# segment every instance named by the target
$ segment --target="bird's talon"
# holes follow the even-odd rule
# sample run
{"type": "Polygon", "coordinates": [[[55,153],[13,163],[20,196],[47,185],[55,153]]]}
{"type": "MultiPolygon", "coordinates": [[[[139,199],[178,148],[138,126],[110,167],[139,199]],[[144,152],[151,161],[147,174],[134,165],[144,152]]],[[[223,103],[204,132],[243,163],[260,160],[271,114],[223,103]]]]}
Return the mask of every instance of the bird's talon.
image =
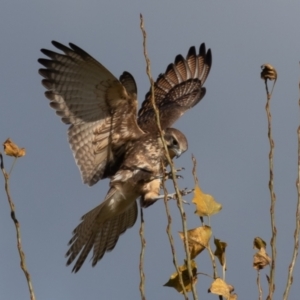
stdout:
{"type": "MultiPolygon", "coordinates": [[[[165,176],[166,181],[168,179],[172,179],[172,171],[167,172],[166,169],[164,170],[165,176]]],[[[181,171],[186,169],[183,167],[179,168],[174,170],[176,174],[177,173],[181,171]]],[[[177,179],[182,178],[183,180],[183,176],[178,174],[179,175],[175,174],[175,176],[177,179]]]]}

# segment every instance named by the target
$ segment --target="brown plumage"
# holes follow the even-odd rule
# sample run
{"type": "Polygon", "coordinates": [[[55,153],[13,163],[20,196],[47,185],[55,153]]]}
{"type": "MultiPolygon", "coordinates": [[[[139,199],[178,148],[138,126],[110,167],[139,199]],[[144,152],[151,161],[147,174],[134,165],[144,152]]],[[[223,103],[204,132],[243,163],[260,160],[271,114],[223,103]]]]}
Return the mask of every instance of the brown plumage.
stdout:
{"type": "MultiPolygon", "coordinates": [[[[141,196],[141,204],[145,207],[151,205],[159,194],[161,179],[163,175],[161,163],[165,158],[161,140],[158,134],[149,91],[137,116],[137,88],[133,76],[125,71],[118,80],[103,66],[84,51],[73,44],[67,47],[57,42],[51,43],[65,54],[61,54],[48,50],[40,50],[51,59],[38,59],[45,68],[38,71],[44,78],[42,83],[48,90],[45,94],[50,101],[50,105],[66,124],[70,124],[68,131],[69,142],[84,183],[91,185],[106,177],[110,177],[110,188],[103,202],[82,217],[82,221],[75,229],[69,245],[67,266],[77,258],[73,271],[78,271],[89,253],[93,248],[93,266],[101,259],[105,252],[114,248],[120,235],[135,224],[137,216],[137,198],[141,196]]],[[[184,112],[197,104],[205,94],[203,84],[207,77],[211,66],[211,52],[202,44],[197,55],[194,47],[190,48],[186,60],[178,54],[174,63],[169,65],[165,73],[160,75],[155,84],[154,95],[160,114],[161,123],[169,153],[172,157],[181,155],[187,148],[187,141],[184,135],[176,129],[170,127],[184,112]]]]}
{"type": "MultiPolygon", "coordinates": [[[[201,43],[199,50],[199,54],[197,55],[195,47],[191,47],[188,52],[186,59],[183,58],[182,55],[177,55],[174,62],[167,67],[165,73],[159,75],[154,85],[154,93],[155,101],[160,113],[160,120],[162,128],[168,128],[188,110],[196,105],[204,96],[207,90],[203,86],[210,71],[212,62],[211,50],[206,51],[205,43],[201,43]]],[[[142,129],[147,131],[156,129],[155,117],[151,102],[151,89],[146,95],[146,96],[141,108],[138,113],[138,124],[142,129]]]]}

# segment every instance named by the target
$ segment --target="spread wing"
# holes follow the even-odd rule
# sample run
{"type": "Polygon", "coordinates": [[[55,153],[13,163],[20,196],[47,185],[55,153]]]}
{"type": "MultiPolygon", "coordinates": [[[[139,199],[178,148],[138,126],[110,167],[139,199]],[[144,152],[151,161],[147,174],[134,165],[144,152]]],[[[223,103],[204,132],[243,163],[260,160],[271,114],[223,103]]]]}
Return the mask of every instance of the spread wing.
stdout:
{"type": "MultiPolygon", "coordinates": [[[[199,54],[197,55],[195,47],[191,47],[188,52],[186,59],[179,55],[175,58],[175,62],[167,67],[165,74],[160,74],[154,85],[154,95],[156,104],[159,110],[161,126],[164,129],[169,127],[189,109],[193,107],[204,97],[206,90],[203,85],[209,73],[212,62],[212,58],[210,49],[207,51],[204,43],[200,45],[199,54]]],[[[146,96],[141,108],[138,113],[138,123],[141,128],[146,131],[152,131],[156,129],[155,114],[151,102],[151,89],[146,95],[146,96]]]]}
{"type": "Polygon", "coordinates": [[[119,81],[103,66],[82,49],[70,43],[70,48],[53,41],[53,45],[65,54],[61,54],[45,49],[40,51],[51,59],[41,59],[37,60],[46,68],[38,71],[45,78],[41,83],[49,90],[44,93],[50,101],[50,105],[66,124],[70,124],[68,131],[68,139],[76,161],[81,173],[84,183],[92,185],[102,178],[110,176],[116,169],[115,165],[121,156],[127,142],[137,139],[145,133],[139,127],[136,120],[137,104],[137,91],[134,79],[129,73],[124,72],[119,81]]]}

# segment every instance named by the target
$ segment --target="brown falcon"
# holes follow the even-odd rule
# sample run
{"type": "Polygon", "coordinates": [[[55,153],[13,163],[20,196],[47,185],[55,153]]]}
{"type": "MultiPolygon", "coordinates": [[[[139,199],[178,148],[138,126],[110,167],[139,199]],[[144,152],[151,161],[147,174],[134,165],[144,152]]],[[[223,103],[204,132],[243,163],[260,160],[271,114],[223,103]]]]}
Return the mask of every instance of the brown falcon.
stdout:
{"type": "MultiPolygon", "coordinates": [[[[73,236],[69,243],[70,247],[67,253],[67,266],[79,256],[73,269],[74,273],[79,270],[91,249],[93,248],[93,266],[101,259],[106,251],[111,251],[115,246],[120,235],[135,224],[137,216],[137,198],[141,197],[141,204],[146,207],[154,202],[159,194],[162,172],[161,163],[165,158],[161,140],[156,126],[155,117],[151,102],[151,92],[147,94],[137,115],[137,88],[133,76],[125,71],[118,80],[103,66],[87,53],[72,43],[67,47],[53,40],[53,45],[65,54],[61,54],[45,49],[40,50],[51,59],[38,59],[45,68],[38,71],[44,78],[41,83],[49,90],[44,93],[50,101],[50,105],[66,124],[70,124],[68,131],[69,142],[84,183],[91,185],[104,178],[110,178],[110,188],[103,202],[82,217],[82,221],[73,232],[73,236]]],[[[170,157],[180,156],[187,148],[187,139],[178,129],[170,128],[175,121],[189,109],[196,105],[203,97],[206,91],[203,85],[210,71],[212,60],[210,48],[207,52],[205,46],[201,44],[198,55],[194,46],[189,49],[186,59],[179,55],[175,58],[175,62],[167,67],[166,72],[160,75],[154,85],[154,97],[159,110],[161,123],[170,157]]]]}

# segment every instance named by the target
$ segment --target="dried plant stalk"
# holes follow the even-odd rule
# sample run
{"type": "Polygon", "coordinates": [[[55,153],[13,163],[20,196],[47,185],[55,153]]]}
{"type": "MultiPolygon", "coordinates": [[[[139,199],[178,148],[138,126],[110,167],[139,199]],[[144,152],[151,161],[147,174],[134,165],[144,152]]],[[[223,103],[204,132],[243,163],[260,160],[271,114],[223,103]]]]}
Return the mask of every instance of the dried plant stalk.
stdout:
{"type": "MultiPolygon", "coordinates": [[[[270,146],[269,157],[269,172],[270,176],[269,179],[269,186],[271,201],[270,210],[272,235],[270,243],[271,247],[272,256],[271,258],[272,260],[270,268],[269,285],[269,293],[267,299],[269,300],[273,299],[273,295],[275,288],[275,278],[276,252],[276,240],[277,232],[275,220],[275,212],[276,196],[274,190],[274,186],[273,163],[273,159],[274,147],[275,147],[273,138],[272,137],[272,118],[270,110],[270,103],[272,94],[269,93],[267,82],[268,78],[265,78],[265,84],[267,96],[267,101],[265,109],[266,109],[268,124],[268,137],[270,146]]],[[[272,92],[276,82],[277,75],[272,88],[272,92]]]]}
{"type": "MultiPolygon", "coordinates": [[[[166,157],[171,169],[172,178],[175,190],[177,197],[177,205],[180,212],[181,217],[184,236],[184,243],[187,261],[187,264],[190,281],[191,282],[193,298],[196,300],[198,299],[195,287],[192,281],[193,276],[192,272],[190,255],[188,245],[187,227],[186,222],[186,217],[185,213],[183,209],[182,201],[182,197],[177,183],[176,176],[176,171],[173,164],[172,160],[169,155],[161,127],[158,108],[157,109],[154,97],[154,83],[153,79],[151,75],[150,61],[147,53],[146,42],[146,36],[147,38],[146,32],[144,26],[143,16],[140,14],[140,26],[143,36],[143,41],[144,55],[146,62],[146,70],[151,86],[151,101],[155,114],[156,122],[165,152],[166,157]]],[[[184,295],[187,298],[186,292],[184,288],[181,273],[179,272],[180,283],[182,284],[184,295]]],[[[174,256],[173,257],[173,261],[175,261],[174,256]]],[[[176,269],[178,269],[178,265],[176,269]]]]}
{"type": "MultiPolygon", "coordinates": [[[[4,167],[4,165],[2,153],[0,153],[0,164],[1,170],[3,174],[5,182],[5,190],[9,204],[11,212],[11,217],[14,223],[16,231],[17,241],[17,246],[20,258],[20,265],[25,275],[25,276],[28,286],[31,300],[36,300],[35,296],[32,283],[30,274],[27,268],[26,263],[25,254],[22,247],[21,239],[21,235],[20,224],[16,218],[15,207],[14,203],[10,194],[10,189],[9,184],[10,174],[7,173],[4,167]]],[[[11,172],[12,168],[10,171],[11,172]]]]}
{"type": "MultiPolygon", "coordinates": [[[[283,300],[287,300],[291,286],[293,282],[293,273],[297,258],[298,254],[299,243],[300,223],[300,124],[297,130],[298,140],[298,176],[296,182],[297,191],[298,195],[296,213],[296,224],[294,234],[294,244],[292,257],[291,262],[288,269],[288,275],[286,287],[283,296],[283,300]]],[[[300,109],[300,96],[299,98],[299,102],[298,103],[300,109]]],[[[299,83],[299,95],[300,93],[300,81],[299,83]]]]}
{"type": "Polygon", "coordinates": [[[143,213],[143,209],[141,206],[140,210],[141,224],[139,232],[141,240],[141,244],[140,261],[139,265],[140,277],[140,283],[139,287],[141,295],[141,299],[144,300],[146,300],[145,293],[145,283],[144,264],[144,257],[146,242],[144,235],[144,226],[145,226],[143,213]]]}
{"type": "Polygon", "coordinates": [[[258,270],[257,273],[257,283],[259,295],[259,298],[257,299],[262,300],[262,289],[260,279],[260,270],[258,270]]]}
{"type": "Polygon", "coordinates": [[[175,249],[173,236],[172,233],[172,220],[171,215],[169,209],[167,196],[168,194],[165,184],[163,179],[163,187],[165,198],[164,196],[164,201],[167,217],[168,223],[167,221],[167,226],[166,231],[168,236],[171,249],[172,252],[173,262],[174,265],[179,277],[179,281],[183,291],[184,298],[188,300],[187,293],[185,286],[183,282],[182,274],[179,268],[179,265],[176,257],[176,253],[175,249]]]}
{"type": "MultiPolygon", "coordinates": [[[[208,251],[210,258],[212,262],[213,270],[213,278],[216,279],[218,278],[217,268],[216,264],[215,257],[211,249],[210,244],[209,243],[207,247],[206,248],[207,252],[208,251]]],[[[192,153],[192,157],[193,167],[192,172],[194,180],[195,185],[199,185],[198,178],[196,173],[197,167],[197,161],[193,154],[192,153]]],[[[201,218],[200,216],[200,219],[202,222],[201,218]]]]}

